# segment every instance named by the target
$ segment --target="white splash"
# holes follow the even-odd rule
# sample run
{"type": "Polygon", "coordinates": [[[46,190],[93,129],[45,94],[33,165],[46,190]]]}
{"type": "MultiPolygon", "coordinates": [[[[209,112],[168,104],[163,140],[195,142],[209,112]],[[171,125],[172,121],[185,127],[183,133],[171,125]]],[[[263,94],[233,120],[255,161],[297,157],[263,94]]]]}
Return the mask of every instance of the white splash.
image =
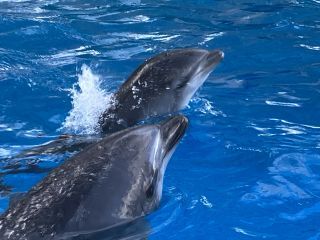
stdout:
{"type": "Polygon", "coordinates": [[[205,206],[208,208],[212,208],[213,206],[213,204],[206,198],[207,197],[202,195],[200,199],[200,202],[205,206]]]}
{"type": "Polygon", "coordinates": [[[220,115],[224,117],[226,117],[226,115],[222,112],[216,109],[215,108],[213,102],[210,101],[204,98],[197,97],[193,97],[190,101],[190,102],[188,106],[190,108],[195,109],[196,112],[199,112],[203,114],[210,114],[214,116],[218,116],[220,115]]]}
{"type": "Polygon", "coordinates": [[[100,76],[94,74],[88,66],[84,65],[81,68],[81,74],[78,75],[78,82],[74,84],[72,89],[69,89],[72,100],[72,108],[69,113],[64,122],[60,130],[78,134],[93,134],[98,133],[98,122],[99,118],[102,113],[111,103],[111,98],[112,94],[107,92],[100,87],[101,83],[100,76]]]}

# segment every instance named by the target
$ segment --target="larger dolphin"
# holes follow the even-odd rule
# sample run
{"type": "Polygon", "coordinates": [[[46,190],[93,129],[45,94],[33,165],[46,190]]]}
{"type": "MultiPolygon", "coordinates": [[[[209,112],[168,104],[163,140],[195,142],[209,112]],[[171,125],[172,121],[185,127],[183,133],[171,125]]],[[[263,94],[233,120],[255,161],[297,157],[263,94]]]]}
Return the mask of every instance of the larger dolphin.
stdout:
{"type": "Polygon", "coordinates": [[[210,51],[201,49],[188,48],[186,49],[181,49],[164,52],[148,60],[139,67],[127,80],[114,95],[114,104],[103,113],[100,119],[101,130],[105,133],[113,132],[136,124],[136,123],[149,117],[175,112],[180,110],[186,106],[194,94],[207,78],[208,76],[222,59],[224,54],[221,50],[210,51]]]}
{"type": "Polygon", "coordinates": [[[164,173],[168,162],[177,144],[184,134],[188,123],[187,119],[182,116],[176,116],[159,124],[134,127],[109,135],[97,143],[90,146],[70,159],[54,170],[20,199],[12,203],[9,208],[0,218],[0,240],[18,240],[59,239],[64,236],[70,236],[92,232],[124,224],[149,213],[157,207],[161,198],[164,173]]]}

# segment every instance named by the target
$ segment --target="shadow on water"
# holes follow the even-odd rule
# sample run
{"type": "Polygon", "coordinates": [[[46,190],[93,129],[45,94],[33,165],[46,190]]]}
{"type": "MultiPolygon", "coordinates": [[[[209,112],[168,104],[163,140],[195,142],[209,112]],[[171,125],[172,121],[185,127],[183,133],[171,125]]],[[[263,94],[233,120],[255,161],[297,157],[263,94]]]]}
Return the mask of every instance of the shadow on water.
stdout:
{"type": "Polygon", "coordinates": [[[33,157],[39,155],[46,155],[63,154],[68,152],[69,153],[75,153],[80,151],[92,143],[94,143],[102,139],[101,138],[100,136],[86,136],[66,135],[62,135],[56,140],[54,140],[21,152],[13,158],[33,157]]]}
{"type": "Polygon", "coordinates": [[[49,172],[54,169],[54,166],[40,166],[41,160],[36,158],[31,158],[33,159],[28,159],[28,163],[23,163],[23,160],[19,159],[13,159],[15,160],[12,162],[5,165],[7,166],[2,167],[0,174],[0,196],[11,196],[11,194],[15,194],[14,191],[14,187],[7,183],[6,182],[6,178],[10,176],[18,176],[26,174],[45,174],[49,172]]]}

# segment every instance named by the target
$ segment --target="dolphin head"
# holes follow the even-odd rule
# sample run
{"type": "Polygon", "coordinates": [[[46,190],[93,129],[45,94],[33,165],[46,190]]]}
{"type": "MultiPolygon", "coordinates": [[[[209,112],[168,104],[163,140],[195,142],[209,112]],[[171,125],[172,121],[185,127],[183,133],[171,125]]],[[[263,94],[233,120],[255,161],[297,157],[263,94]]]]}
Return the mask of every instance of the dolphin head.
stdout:
{"type": "MultiPolygon", "coordinates": [[[[158,124],[141,126],[130,128],[114,134],[111,138],[113,151],[109,153],[111,163],[113,170],[109,171],[107,179],[104,189],[114,188],[112,196],[104,199],[104,206],[108,205],[106,201],[116,202],[117,206],[112,209],[107,209],[107,212],[121,219],[130,219],[146,215],[158,206],[162,196],[162,190],[164,174],[168,163],[177,145],[183,136],[188,125],[188,121],[186,117],[179,115],[170,118],[158,124]]],[[[98,211],[101,212],[101,207],[98,211]]]]}
{"type": "Polygon", "coordinates": [[[201,85],[202,85],[209,75],[216,67],[224,57],[224,53],[219,50],[209,51],[201,49],[186,49],[182,50],[173,51],[171,54],[172,67],[171,72],[168,72],[167,83],[167,90],[171,90],[175,92],[176,96],[175,99],[177,103],[177,109],[180,109],[187,105],[191,98],[201,85]]]}
{"type": "Polygon", "coordinates": [[[79,217],[83,214],[82,209],[86,209],[89,213],[81,224],[81,229],[90,230],[127,222],[150,213],[152,211],[157,208],[161,199],[164,174],[168,163],[177,145],[185,133],[188,123],[187,117],[179,115],[166,120],[158,124],[137,126],[120,131],[105,137],[103,140],[94,145],[87,151],[79,154],[77,158],[82,159],[89,158],[91,163],[87,163],[91,170],[93,168],[97,177],[95,181],[91,183],[91,190],[78,213],[73,217],[68,226],[68,231],[74,231],[80,228],[78,221],[79,217]]]}
{"type": "Polygon", "coordinates": [[[167,165],[177,145],[183,136],[185,132],[188,125],[188,119],[181,115],[170,118],[158,125],[159,133],[158,138],[159,136],[156,151],[151,155],[156,157],[150,157],[151,163],[151,170],[149,167],[150,175],[151,177],[147,180],[145,190],[145,196],[146,200],[144,208],[145,212],[149,212],[158,206],[162,196],[163,179],[167,165]]]}
{"type": "Polygon", "coordinates": [[[114,96],[114,104],[105,111],[101,116],[99,121],[102,132],[114,132],[134,125],[138,122],[153,116],[157,116],[178,111],[187,105],[193,95],[219,63],[224,58],[224,53],[219,50],[209,51],[202,49],[187,48],[185,49],[180,49],[164,52],[149,59],[139,66],[123,84],[114,96]]]}
{"type": "Polygon", "coordinates": [[[137,82],[143,85],[151,84],[156,96],[161,96],[161,100],[169,99],[177,104],[174,109],[169,110],[179,110],[185,106],[193,95],[224,57],[224,53],[220,50],[207,51],[203,49],[187,48],[185,49],[180,49],[168,51],[160,54],[148,60],[142,65],[137,70],[132,76],[133,76],[139,80],[137,82]],[[174,99],[170,97],[174,95],[174,99]]]}
{"type": "Polygon", "coordinates": [[[203,49],[179,49],[164,53],[158,56],[159,59],[156,64],[160,66],[166,73],[162,73],[167,77],[163,80],[171,87],[176,89],[182,88],[197,80],[199,87],[210,73],[211,73],[224,57],[224,53],[219,50],[208,51],[203,49]],[[162,66],[166,65],[167,67],[162,66]]]}

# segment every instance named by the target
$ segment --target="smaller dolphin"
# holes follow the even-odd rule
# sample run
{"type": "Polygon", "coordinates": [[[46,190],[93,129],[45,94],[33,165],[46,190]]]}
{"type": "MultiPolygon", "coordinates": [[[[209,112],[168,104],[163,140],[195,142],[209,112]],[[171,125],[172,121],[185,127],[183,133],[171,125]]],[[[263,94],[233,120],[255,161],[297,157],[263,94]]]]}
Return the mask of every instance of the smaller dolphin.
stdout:
{"type": "Polygon", "coordinates": [[[187,119],[183,116],[176,116],[159,124],[134,127],[112,134],[106,137],[77,154],[52,171],[39,183],[23,196],[13,202],[8,209],[0,218],[0,240],[19,240],[58,239],[90,233],[125,224],[149,213],[157,208],[161,199],[164,173],[168,162],[176,146],[184,134],[188,124],[187,119]]]}
{"type": "Polygon", "coordinates": [[[156,116],[179,111],[187,105],[191,98],[197,90],[203,83],[218,64],[224,58],[224,54],[221,50],[209,51],[201,49],[187,48],[185,49],[180,49],[164,52],[148,60],[135,70],[127,80],[114,95],[114,105],[106,110],[102,115],[100,119],[101,130],[105,133],[109,133],[135,125],[140,121],[152,116],[156,116]]]}
{"type": "MultiPolygon", "coordinates": [[[[182,109],[187,105],[194,94],[224,57],[224,53],[220,50],[208,51],[203,49],[187,48],[168,51],[155,56],[145,62],[135,70],[114,95],[113,100],[114,104],[101,115],[99,122],[101,133],[112,133],[130,127],[147,118],[176,112],[182,109]]],[[[82,136],[66,135],[63,138],[47,143],[38,147],[27,150],[16,156],[14,158],[33,156],[43,154],[51,154],[78,151],[92,142],[98,141],[100,137],[86,138],[82,136]]]]}

